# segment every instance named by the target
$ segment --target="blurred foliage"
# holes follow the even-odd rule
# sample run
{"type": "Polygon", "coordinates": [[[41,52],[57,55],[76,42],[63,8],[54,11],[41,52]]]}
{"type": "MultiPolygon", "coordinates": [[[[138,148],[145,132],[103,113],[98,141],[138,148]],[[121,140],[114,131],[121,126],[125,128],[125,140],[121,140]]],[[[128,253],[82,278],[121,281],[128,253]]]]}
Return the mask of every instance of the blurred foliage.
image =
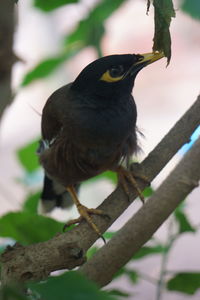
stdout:
{"type": "Polygon", "coordinates": [[[17,156],[19,160],[19,161],[27,173],[28,172],[32,172],[39,168],[38,156],[36,154],[38,146],[38,140],[35,140],[23,147],[17,151],[17,156]]]}
{"type": "Polygon", "coordinates": [[[172,291],[177,291],[185,294],[192,295],[199,289],[200,289],[200,273],[196,272],[183,272],[177,274],[167,282],[167,288],[172,291]]]}
{"type": "Polygon", "coordinates": [[[0,218],[0,237],[9,237],[19,242],[24,245],[40,242],[48,240],[57,234],[62,232],[64,224],[55,220],[51,218],[35,214],[25,211],[18,212],[12,212],[8,213],[0,218]]]}
{"type": "Polygon", "coordinates": [[[200,20],[200,1],[198,0],[183,0],[182,7],[181,5],[182,10],[188,14],[192,17],[196,19],[200,20]]]}
{"type": "Polygon", "coordinates": [[[34,6],[44,11],[45,12],[49,12],[58,8],[65,5],[78,2],[78,0],[47,0],[49,1],[45,0],[34,0],[34,6]]]}
{"type": "Polygon", "coordinates": [[[93,283],[84,277],[80,274],[76,272],[71,271],[58,276],[53,276],[49,278],[45,281],[40,283],[31,283],[27,286],[35,293],[39,294],[41,298],[39,299],[50,300],[56,300],[54,299],[64,300],[68,299],[73,300],[79,300],[77,299],[84,300],[90,299],[101,300],[113,300],[117,298],[115,298],[104,291],[99,290],[99,288],[93,283]]]}

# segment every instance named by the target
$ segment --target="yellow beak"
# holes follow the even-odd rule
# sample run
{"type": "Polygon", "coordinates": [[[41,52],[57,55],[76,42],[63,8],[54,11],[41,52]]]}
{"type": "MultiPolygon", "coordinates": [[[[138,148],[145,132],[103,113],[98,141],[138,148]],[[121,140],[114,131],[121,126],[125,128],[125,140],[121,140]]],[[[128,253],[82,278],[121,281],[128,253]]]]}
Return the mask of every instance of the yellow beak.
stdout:
{"type": "Polygon", "coordinates": [[[142,57],[144,57],[136,63],[134,64],[136,65],[146,62],[149,64],[150,64],[164,57],[164,53],[162,52],[154,52],[152,53],[138,54],[142,57]]]}

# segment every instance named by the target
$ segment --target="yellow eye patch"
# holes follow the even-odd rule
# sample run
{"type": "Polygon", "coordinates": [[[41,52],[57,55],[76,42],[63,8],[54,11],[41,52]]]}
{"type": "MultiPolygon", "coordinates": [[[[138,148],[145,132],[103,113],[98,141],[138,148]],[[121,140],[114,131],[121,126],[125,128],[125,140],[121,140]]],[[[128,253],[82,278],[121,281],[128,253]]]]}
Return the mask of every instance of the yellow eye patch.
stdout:
{"type": "Polygon", "coordinates": [[[119,81],[123,79],[124,75],[123,75],[116,77],[112,77],[109,70],[108,70],[101,76],[100,80],[108,82],[115,82],[119,81]]]}

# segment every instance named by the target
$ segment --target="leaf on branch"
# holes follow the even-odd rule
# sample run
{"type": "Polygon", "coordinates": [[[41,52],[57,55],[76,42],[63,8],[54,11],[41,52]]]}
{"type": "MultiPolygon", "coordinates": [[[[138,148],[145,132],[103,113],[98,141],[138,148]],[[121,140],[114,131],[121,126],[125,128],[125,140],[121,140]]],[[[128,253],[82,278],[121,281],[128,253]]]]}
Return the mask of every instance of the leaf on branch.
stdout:
{"type": "Polygon", "coordinates": [[[45,0],[34,0],[34,6],[44,11],[44,12],[48,12],[58,8],[65,5],[73,3],[77,3],[79,1],[77,0],[47,0],[49,1],[45,0]]]}
{"type": "MultiPolygon", "coordinates": [[[[172,0],[153,0],[154,12],[154,21],[155,25],[154,32],[154,36],[153,40],[154,42],[153,47],[153,51],[156,51],[163,52],[167,59],[168,64],[169,64],[171,57],[171,38],[169,29],[172,17],[175,17],[175,11],[174,9],[172,0]]],[[[148,0],[147,5],[147,11],[148,11],[150,4],[150,0],[148,0]]]]}
{"type": "Polygon", "coordinates": [[[64,224],[64,223],[59,222],[51,218],[27,212],[12,212],[7,214],[0,218],[0,237],[8,237],[12,238],[20,243],[24,245],[29,244],[36,243],[48,240],[60,232],[61,234],[64,224]]]}
{"type": "Polygon", "coordinates": [[[181,272],[183,273],[179,273],[167,282],[167,286],[168,290],[172,291],[176,291],[191,295],[195,294],[195,293],[200,287],[200,273],[194,272],[181,272]]]}
{"type": "Polygon", "coordinates": [[[190,232],[196,232],[196,230],[190,223],[188,219],[186,214],[184,212],[182,206],[180,206],[175,210],[174,215],[176,220],[179,226],[179,233],[190,232]]]}
{"type": "Polygon", "coordinates": [[[181,6],[181,8],[183,11],[191,16],[196,19],[200,19],[200,1],[198,0],[184,0],[181,6]]]}
{"type": "Polygon", "coordinates": [[[114,300],[115,298],[104,291],[99,290],[95,284],[84,277],[80,273],[71,271],[66,273],[59,276],[53,277],[48,278],[45,282],[37,283],[31,283],[27,286],[34,292],[38,293],[42,299],[55,300],[55,299],[64,300],[68,299],[72,300],[83,299],[108,300],[114,300]]]}
{"type": "Polygon", "coordinates": [[[161,245],[160,245],[153,247],[145,246],[140,249],[133,257],[132,259],[134,260],[136,259],[140,259],[146,256],[156,254],[162,253],[166,251],[166,248],[161,245]]]}

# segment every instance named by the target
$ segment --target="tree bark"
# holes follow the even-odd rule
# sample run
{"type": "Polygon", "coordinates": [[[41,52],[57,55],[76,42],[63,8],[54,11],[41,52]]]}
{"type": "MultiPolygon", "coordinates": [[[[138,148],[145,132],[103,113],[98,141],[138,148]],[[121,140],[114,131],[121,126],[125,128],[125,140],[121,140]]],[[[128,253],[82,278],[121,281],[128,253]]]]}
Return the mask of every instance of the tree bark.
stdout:
{"type": "Polygon", "coordinates": [[[6,107],[11,103],[12,96],[11,81],[11,77],[12,67],[15,60],[15,57],[13,53],[13,41],[15,21],[14,18],[14,8],[15,4],[14,0],[1,0],[0,19],[0,96],[0,121],[6,107]]]}

